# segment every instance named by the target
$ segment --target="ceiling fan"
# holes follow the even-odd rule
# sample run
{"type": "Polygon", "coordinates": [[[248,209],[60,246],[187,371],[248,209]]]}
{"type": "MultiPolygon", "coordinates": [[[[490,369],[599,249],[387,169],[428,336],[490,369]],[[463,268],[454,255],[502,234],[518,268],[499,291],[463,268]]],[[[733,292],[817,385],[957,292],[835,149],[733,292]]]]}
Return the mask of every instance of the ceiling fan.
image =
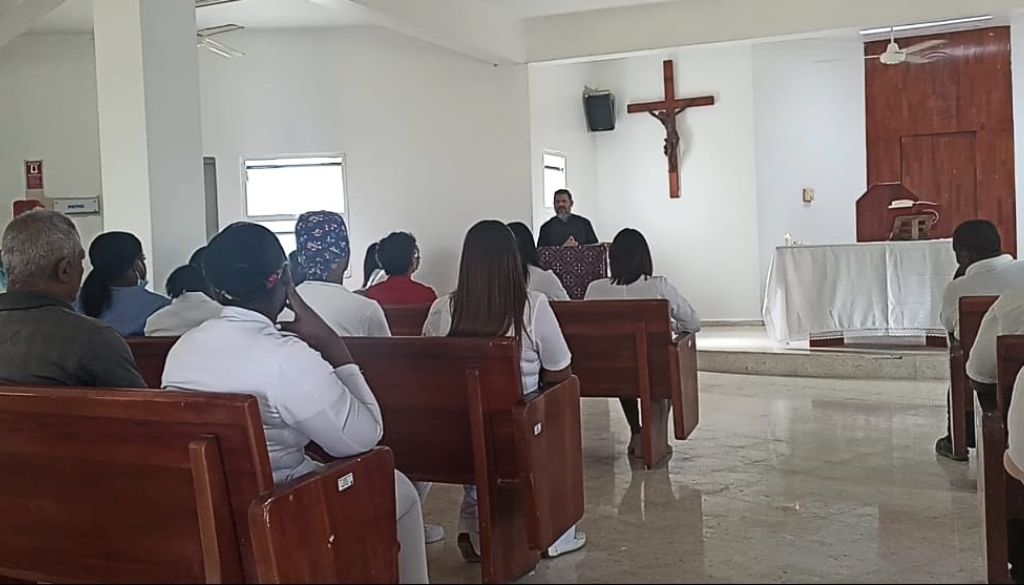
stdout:
{"type": "Polygon", "coordinates": [[[932,50],[949,42],[941,39],[924,41],[902,49],[895,39],[893,26],[891,27],[889,43],[882,54],[866,56],[867,60],[877,59],[882,65],[898,65],[906,63],[915,64],[930,63],[947,57],[948,55],[940,51],[932,50]]]}
{"type": "Polygon", "coordinates": [[[240,57],[245,56],[244,52],[228,45],[212,39],[211,37],[241,30],[246,27],[236,24],[227,24],[217,26],[204,28],[197,31],[197,47],[205,49],[223,57],[228,58],[240,57]]]}
{"type": "MultiPolygon", "coordinates": [[[[211,38],[212,37],[236,31],[242,30],[246,27],[236,24],[225,24],[199,29],[197,32],[197,48],[205,49],[222,57],[227,58],[241,57],[246,54],[242,51],[211,38]]],[[[239,0],[195,0],[196,9],[236,2],[239,0]]]]}

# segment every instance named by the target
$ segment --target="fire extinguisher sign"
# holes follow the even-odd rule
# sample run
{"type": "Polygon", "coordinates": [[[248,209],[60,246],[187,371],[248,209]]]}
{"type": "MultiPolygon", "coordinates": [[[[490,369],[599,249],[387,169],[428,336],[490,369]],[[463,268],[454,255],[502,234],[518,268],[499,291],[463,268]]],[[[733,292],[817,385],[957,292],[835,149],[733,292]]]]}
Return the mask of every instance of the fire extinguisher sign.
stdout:
{"type": "Polygon", "coordinates": [[[26,160],[25,163],[26,190],[31,191],[39,191],[43,190],[43,160],[26,160]]]}

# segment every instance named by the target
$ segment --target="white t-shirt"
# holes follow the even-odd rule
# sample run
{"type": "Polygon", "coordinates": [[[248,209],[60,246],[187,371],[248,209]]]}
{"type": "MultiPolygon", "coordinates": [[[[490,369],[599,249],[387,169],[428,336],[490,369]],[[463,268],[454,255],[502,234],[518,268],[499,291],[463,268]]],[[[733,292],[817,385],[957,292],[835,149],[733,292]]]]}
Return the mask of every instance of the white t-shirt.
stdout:
{"type": "Polygon", "coordinates": [[[564,287],[557,277],[553,272],[542,269],[529,264],[528,269],[529,274],[528,287],[529,291],[535,291],[545,295],[551,301],[568,301],[569,297],[564,287]]]}
{"type": "Polygon", "coordinates": [[[223,307],[203,293],[197,292],[187,292],[172,301],[170,305],[156,312],[148,318],[145,327],[145,336],[180,336],[210,319],[220,316],[223,307]]]}
{"type": "Polygon", "coordinates": [[[280,483],[316,470],[320,466],[305,455],[304,447],[313,439],[334,457],[350,457],[367,451],[376,445],[383,435],[383,424],[380,409],[359,368],[353,363],[334,369],[314,350],[299,338],[280,332],[268,318],[256,312],[225,306],[220,317],[210,320],[182,336],[169,352],[163,376],[162,387],[194,391],[250,394],[258,399],[275,482],[280,483]]]}
{"type": "MultiPolygon", "coordinates": [[[[556,371],[563,370],[571,365],[571,354],[549,302],[545,296],[537,292],[529,291],[527,304],[524,310],[524,330],[522,341],[521,369],[523,393],[527,394],[540,389],[540,370],[556,371]]],[[[450,294],[438,299],[432,305],[423,329],[423,336],[447,336],[452,324],[451,303],[450,294]]],[[[512,335],[511,331],[505,335],[512,335]]]]}
{"type": "MultiPolygon", "coordinates": [[[[347,290],[343,285],[317,281],[306,281],[297,287],[297,291],[303,299],[319,316],[325,320],[340,337],[389,337],[391,333],[383,310],[377,302],[347,290]]],[[[292,321],[295,317],[286,309],[279,318],[280,322],[292,321]]]]}
{"type": "Polygon", "coordinates": [[[1000,295],[1007,290],[1024,287],[1024,262],[1015,260],[1008,254],[976,262],[967,269],[964,276],[956,279],[947,285],[944,292],[940,312],[940,320],[945,329],[959,338],[959,299],[964,296],[1000,295]]]}
{"type": "Polygon", "coordinates": [[[585,295],[585,300],[630,300],[665,299],[669,301],[673,332],[678,334],[699,332],[701,328],[700,318],[688,301],[681,295],[673,284],[664,277],[660,276],[643,277],[628,285],[619,285],[613,284],[610,278],[595,281],[590,284],[585,295]]]}
{"type": "Polygon", "coordinates": [[[1011,401],[1007,416],[1008,450],[1009,457],[1018,468],[1024,469],[1024,392],[1024,370],[1022,370],[1015,382],[1013,395],[1017,398],[1011,401]]]}
{"type": "Polygon", "coordinates": [[[1024,289],[1013,289],[1003,293],[983,317],[975,343],[971,350],[966,370],[970,378],[981,383],[994,384],[998,381],[997,344],[997,336],[1006,335],[1024,334],[1024,289]]]}

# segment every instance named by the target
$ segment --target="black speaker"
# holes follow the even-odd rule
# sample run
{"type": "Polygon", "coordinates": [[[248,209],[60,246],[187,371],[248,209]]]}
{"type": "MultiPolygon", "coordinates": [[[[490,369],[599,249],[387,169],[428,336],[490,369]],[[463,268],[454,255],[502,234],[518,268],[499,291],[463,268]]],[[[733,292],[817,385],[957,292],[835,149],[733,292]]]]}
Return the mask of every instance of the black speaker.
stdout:
{"type": "Polygon", "coordinates": [[[610,91],[584,92],[584,106],[588,127],[591,132],[610,131],[615,129],[615,97],[610,91]]]}

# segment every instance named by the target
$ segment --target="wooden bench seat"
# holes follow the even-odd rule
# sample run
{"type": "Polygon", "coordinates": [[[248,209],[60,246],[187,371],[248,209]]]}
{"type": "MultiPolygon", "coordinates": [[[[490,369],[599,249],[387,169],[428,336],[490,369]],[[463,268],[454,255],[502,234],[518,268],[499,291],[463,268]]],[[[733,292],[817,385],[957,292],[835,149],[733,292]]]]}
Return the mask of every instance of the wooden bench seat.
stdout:
{"type": "MultiPolygon", "coordinates": [[[[43,582],[257,582],[261,573],[257,568],[269,562],[251,545],[249,521],[251,505],[286,492],[275,491],[257,399],[251,396],[181,392],[68,388],[4,387],[0,389],[0,465],[7,471],[0,476],[0,577],[43,582]]],[[[337,548],[339,573],[349,580],[361,581],[381,576],[383,581],[398,578],[391,567],[398,554],[393,500],[389,509],[374,509],[374,517],[390,519],[390,530],[366,531],[362,536],[395,558],[368,571],[364,562],[337,548]]],[[[393,470],[383,478],[364,473],[345,460],[325,470],[324,474],[361,473],[367,482],[394,493],[393,470]]],[[[289,545],[276,547],[276,558],[289,557],[289,562],[315,564],[323,551],[289,545]]],[[[311,505],[296,511],[292,522],[310,524],[326,513],[323,507],[311,505]]],[[[368,513],[365,501],[333,499],[322,502],[368,513]]],[[[364,457],[385,465],[390,455],[385,448],[364,457]]]]}
{"type": "Polygon", "coordinates": [[[669,400],[672,406],[675,437],[681,440],[688,438],[699,423],[698,371],[695,338],[693,334],[674,339],[670,328],[669,305],[667,300],[630,300],[626,301],[576,301],[551,303],[573,356],[572,370],[580,379],[581,397],[639,398],[641,405],[643,454],[646,467],[652,468],[667,455],[665,429],[653,424],[651,404],[655,400],[669,400]]]}
{"type": "Polygon", "coordinates": [[[535,568],[542,552],[582,517],[584,507],[579,389],[576,377],[524,397],[522,390],[519,345],[511,339],[399,338],[346,338],[346,343],[378,400],[383,413],[385,433],[382,443],[394,451],[397,468],[414,480],[477,486],[481,537],[482,577],[485,582],[507,582],[518,578],[535,568]]]}

